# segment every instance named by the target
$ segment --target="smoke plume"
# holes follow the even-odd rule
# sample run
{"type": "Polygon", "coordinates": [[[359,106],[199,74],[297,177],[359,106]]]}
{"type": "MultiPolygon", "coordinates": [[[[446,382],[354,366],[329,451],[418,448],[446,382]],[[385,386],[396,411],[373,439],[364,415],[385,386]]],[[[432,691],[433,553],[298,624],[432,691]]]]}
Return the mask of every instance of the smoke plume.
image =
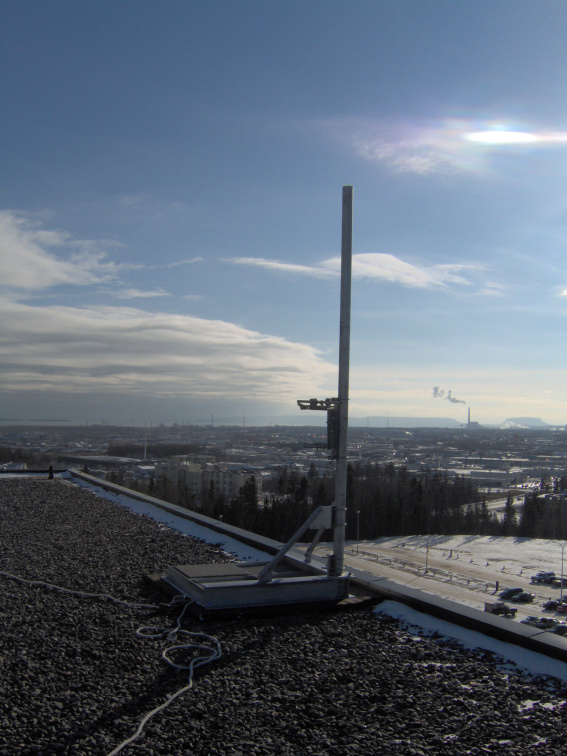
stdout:
{"type": "Polygon", "coordinates": [[[452,391],[450,390],[445,391],[438,386],[434,386],[433,389],[433,398],[445,399],[452,403],[467,404],[465,400],[458,399],[452,395],[452,391]]]}

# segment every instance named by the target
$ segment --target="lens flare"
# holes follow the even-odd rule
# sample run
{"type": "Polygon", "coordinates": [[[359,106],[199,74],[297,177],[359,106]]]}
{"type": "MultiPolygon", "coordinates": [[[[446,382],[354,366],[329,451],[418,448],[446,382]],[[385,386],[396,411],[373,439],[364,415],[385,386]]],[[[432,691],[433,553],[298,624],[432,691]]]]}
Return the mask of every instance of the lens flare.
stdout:
{"type": "Polygon", "coordinates": [[[531,145],[538,144],[542,145],[549,144],[549,145],[567,142],[567,132],[547,132],[539,133],[499,128],[493,128],[480,131],[465,132],[462,137],[468,141],[489,146],[526,145],[531,145]]]}
{"type": "Polygon", "coordinates": [[[481,131],[465,134],[465,138],[469,141],[490,145],[503,145],[526,144],[542,141],[542,137],[530,132],[495,130],[490,130],[486,131],[481,131]]]}

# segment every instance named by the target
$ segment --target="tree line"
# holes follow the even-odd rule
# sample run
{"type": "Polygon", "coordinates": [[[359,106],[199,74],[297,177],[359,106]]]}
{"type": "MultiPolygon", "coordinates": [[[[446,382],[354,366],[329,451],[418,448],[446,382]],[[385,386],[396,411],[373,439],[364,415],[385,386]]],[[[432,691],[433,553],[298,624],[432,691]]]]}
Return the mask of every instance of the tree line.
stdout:
{"type": "MultiPolygon", "coordinates": [[[[431,534],[538,537],[549,538],[567,537],[567,532],[559,505],[550,506],[539,491],[526,495],[523,506],[517,508],[509,495],[501,518],[492,510],[476,484],[466,477],[449,478],[444,471],[426,471],[417,474],[389,463],[384,465],[366,464],[349,464],[347,471],[347,519],[345,536],[347,540],[431,534]]],[[[281,541],[286,541],[301,525],[316,507],[333,504],[335,480],[333,476],[320,476],[313,465],[306,475],[284,467],[278,477],[265,483],[261,504],[258,500],[254,475],[242,487],[238,495],[229,500],[212,485],[198,496],[189,492],[187,486],[173,484],[164,476],[131,484],[136,488],[152,495],[233,525],[281,541]]],[[[567,489],[567,476],[556,483],[555,490],[567,489]]],[[[308,532],[302,540],[311,540],[308,532]]]]}
{"type": "MultiPolygon", "coordinates": [[[[347,512],[346,539],[373,539],[386,536],[422,534],[495,534],[501,525],[482,500],[476,485],[466,478],[449,479],[445,472],[428,471],[418,474],[409,473],[406,468],[393,465],[366,465],[357,464],[347,466],[347,512]]],[[[335,477],[321,476],[312,465],[306,476],[284,467],[278,477],[265,483],[261,503],[257,499],[256,485],[253,476],[244,484],[237,496],[229,500],[212,485],[198,496],[191,494],[185,485],[174,485],[164,475],[149,481],[134,482],[133,486],[152,495],[242,528],[281,541],[287,540],[300,526],[315,507],[333,504],[335,477]]]]}

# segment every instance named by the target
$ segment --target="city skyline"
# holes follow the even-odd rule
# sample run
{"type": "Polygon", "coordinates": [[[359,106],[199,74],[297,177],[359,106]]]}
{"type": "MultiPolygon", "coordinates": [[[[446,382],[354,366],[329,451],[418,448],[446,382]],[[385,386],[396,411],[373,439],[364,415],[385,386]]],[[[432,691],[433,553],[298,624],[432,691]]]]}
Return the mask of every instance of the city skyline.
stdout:
{"type": "Polygon", "coordinates": [[[563,99],[567,69],[567,7],[553,0],[535,4],[526,0],[401,1],[290,0],[284,4],[256,0],[158,3],[146,0],[29,4],[8,0],[1,5],[0,91],[5,108],[0,154],[0,417],[120,423],[201,422],[210,417],[297,417],[297,424],[306,422],[295,400],[337,395],[341,187],[354,185],[354,209],[350,413],[352,417],[447,417],[495,425],[511,417],[537,417],[554,426],[567,424],[565,321],[567,313],[567,194],[563,184],[567,154],[567,123],[563,99]]]}

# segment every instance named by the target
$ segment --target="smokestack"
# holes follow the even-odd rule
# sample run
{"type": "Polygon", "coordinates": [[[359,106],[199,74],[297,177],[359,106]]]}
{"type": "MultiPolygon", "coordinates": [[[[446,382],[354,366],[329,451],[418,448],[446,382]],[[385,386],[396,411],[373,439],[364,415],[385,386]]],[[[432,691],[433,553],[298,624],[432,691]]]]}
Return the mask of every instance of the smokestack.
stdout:
{"type": "Polygon", "coordinates": [[[471,420],[470,419],[470,407],[468,407],[468,424],[470,425],[471,420]]]}

